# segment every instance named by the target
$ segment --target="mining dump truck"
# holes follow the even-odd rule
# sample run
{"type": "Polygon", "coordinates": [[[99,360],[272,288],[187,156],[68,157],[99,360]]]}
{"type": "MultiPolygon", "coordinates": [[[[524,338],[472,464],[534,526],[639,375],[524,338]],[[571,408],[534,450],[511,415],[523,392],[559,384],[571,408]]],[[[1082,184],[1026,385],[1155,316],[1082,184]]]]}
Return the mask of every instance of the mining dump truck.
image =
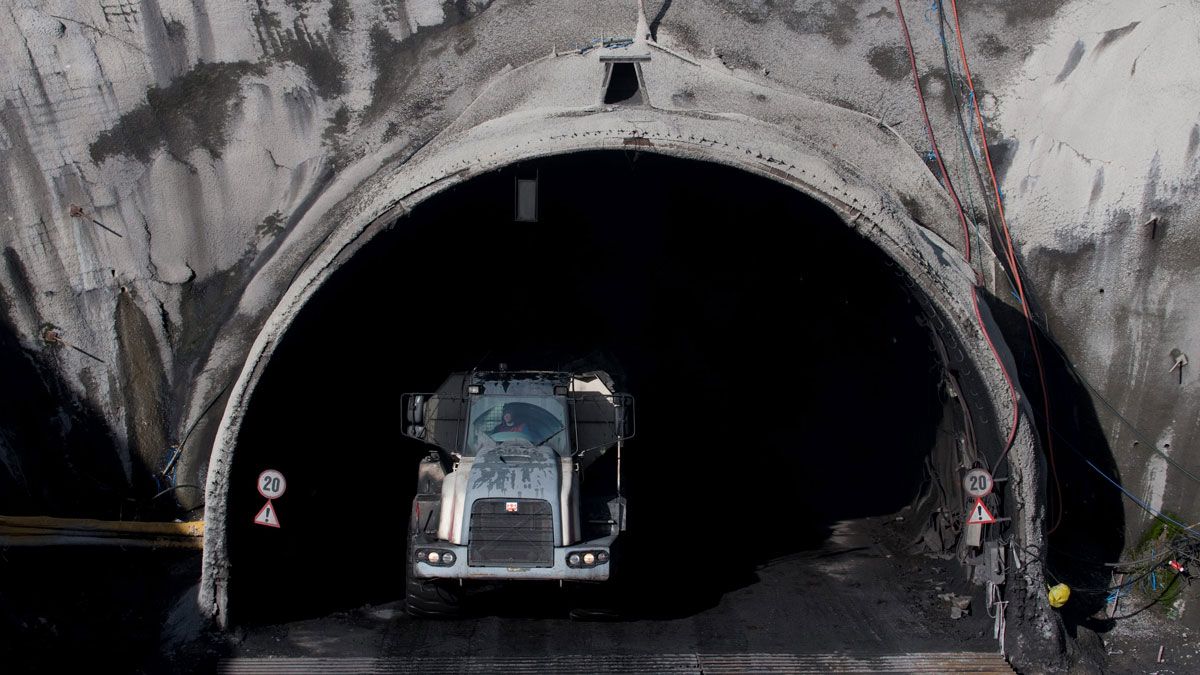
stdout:
{"type": "Polygon", "coordinates": [[[602,371],[575,374],[562,372],[501,370],[452,374],[434,394],[404,394],[405,435],[433,446],[421,463],[408,531],[409,540],[406,591],[408,611],[418,617],[447,617],[461,612],[465,584],[473,580],[537,580],[567,582],[603,582],[610,579],[614,565],[614,547],[626,524],[625,501],[621,494],[620,457],[623,443],[633,435],[633,400],[629,395],[614,393],[612,380],[602,371]]]}

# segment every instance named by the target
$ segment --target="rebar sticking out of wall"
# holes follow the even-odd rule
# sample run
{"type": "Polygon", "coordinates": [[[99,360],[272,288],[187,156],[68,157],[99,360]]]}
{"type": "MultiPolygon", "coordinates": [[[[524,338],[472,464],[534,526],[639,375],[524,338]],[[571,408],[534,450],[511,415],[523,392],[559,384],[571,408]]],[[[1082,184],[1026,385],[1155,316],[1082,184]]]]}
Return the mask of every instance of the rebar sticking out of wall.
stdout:
{"type": "Polygon", "coordinates": [[[43,331],[42,336],[43,340],[48,344],[65,346],[101,363],[106,364],[104,360],[93,354],[65,340],[58,329],[53,327],[46,327],[43,331]]]}
{"type": "Polygon", "coordinates": [[[1170,356],[1174,359],[1174,363],[1168,372],[1178,371],[1178,383],[1182,386],[1183,378],[1183,373],[1184,367],[1188,365],[1188,360],[1187,355],[1178,349],[1173,349],[1170,356]]]}
{"type": "Polygon", "coordinates": [[[119,237],[123,238],[123,235],[90,216],[79,206],[71,203],[69,212],[71,217],[88,220],[105,230],[119,237]]]}

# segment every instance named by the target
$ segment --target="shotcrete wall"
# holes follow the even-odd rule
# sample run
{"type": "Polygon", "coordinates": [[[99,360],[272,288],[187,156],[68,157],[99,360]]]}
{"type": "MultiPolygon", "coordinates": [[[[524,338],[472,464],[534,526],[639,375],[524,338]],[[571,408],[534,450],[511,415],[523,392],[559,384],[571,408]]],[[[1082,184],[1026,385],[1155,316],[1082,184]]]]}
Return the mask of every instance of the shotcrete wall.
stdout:
{"type": "MultiPolygon", "coordinates": [[[[631,34],[637,10],[634,2],[260,0],[252,2],[115,1],[91,4],[10,0],[0,23],[0,248],[0,344],[33,394],[0,414],[0,485],[4,510],[98,515],[204,513],[204,487],[238,408],[229,406],[271,341],[270,316],[284,317],[324,269],[365,241],[358,236],[442,180],[526,155],[645,142],[763,173],[820,174],[800,189],[831,181],[863,203],[842,213],[887,213],[893,247],[931,253],[943,245],[920,241],[918,223],[959,251],[964,242],[951,205],[922,159],[930,146],[919,115],[893,3],[648,2],[656,47],[645,73],[653,115],[598,110],[600,77],[591,40],[631,34]]],[[[1127,421],[1096,405],[1124,483],[1155,506],[1200,521],[1200,503],[1187,478],[1148,451],[1152,442],[1198,474],[1195,367],[1169,373],[1174,353],[1199,354],[1195,264],[1200,132],[1197,117],[1195,4],[1078,0],[1071,2],[959,2],[964,35],[1014,238],[1039,312],[1082,373],[1127,421]]],[[[956,100],[936,15],[926,4],[904,2],[933,126],[968,208],[980,215],[987,192],[969,179],[969,151],[959,148],[956,100]]],[[[996,296],[1008,298],[996,265],[978,270],[996,296]]],[[[937,288],[932,297],[966,297],[937,288]]],[[[1131,511],[1130,530],[1146,522],[1131,511]]]]}

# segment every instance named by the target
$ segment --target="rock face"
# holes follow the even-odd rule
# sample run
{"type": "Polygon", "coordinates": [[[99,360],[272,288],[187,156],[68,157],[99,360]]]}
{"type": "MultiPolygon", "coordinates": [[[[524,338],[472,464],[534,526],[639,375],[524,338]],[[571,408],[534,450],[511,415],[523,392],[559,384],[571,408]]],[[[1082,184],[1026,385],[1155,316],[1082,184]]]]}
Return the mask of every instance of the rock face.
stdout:
{"type": "MultiPolygon", "coordinates": [[[[213,440],[226,398],[262,325],[313,252],[336,227],[338,208],[380,170],[402,164],[450,125],[470,123],[472,103],[498,75],[606,36],[629,35],[637,19],[634,2],[435,0],[58,1],[10,0],[0,25],[0,364],[7,380],[0,397],[0,511],[114,516],[135,503],[142,514],[199,509],[213,440]],[[172,488],[177,503],[150,498],[172,488]]],[[[1096,404],[1125,485],[1156,507],[1200,520],[1200,499],[1187,478],[1146,447],[1154,442],[1183,467],[1200,474],[1195,369],[1167,372],[1178,352],[1200,358],[1196,230],[1200,168],[1195,4],[1080,0],[1068,2],[1013,2],[963,7],[962,28],[1014,238],[1038,309],[1083,376],[1128,420],[1128,426],[1096,404]]],[[[703,67],[882,118],[922,155],[930,148],[913,92],[910,68],[892,2],[647,2],[651,30],[658,43],[703,67]]],[[[961,111],[954,25],[924,5],[905,3],[919,71],[937,139],[968,210],[982,221],[988,194],[977,180],[961,134],[974,134],[969,111],[961,111]]],[[[671,81],[673,108],[721,113],[723,105],[671,81]]],[[[537,81],[511,95],[526,102],[537,81]]],[[[913,201],[908,214],[922,222],[920,202],[913,201]]],[[[1126,518],[1135,537],[1142,515],[1126,518]]]]}

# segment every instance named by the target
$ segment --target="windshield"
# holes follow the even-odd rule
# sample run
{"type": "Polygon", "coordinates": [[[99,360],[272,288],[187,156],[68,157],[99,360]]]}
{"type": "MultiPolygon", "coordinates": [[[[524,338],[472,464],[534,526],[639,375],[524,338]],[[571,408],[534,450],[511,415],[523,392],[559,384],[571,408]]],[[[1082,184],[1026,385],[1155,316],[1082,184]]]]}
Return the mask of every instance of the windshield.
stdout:
{"type": "Polygon", "coordinates": [[[565,432],[565,411],[563,401],[555,397],[485,395],[472,400],[471,419],[465,451],[466,456],[473,456],[486,449],[505,442],[516,442],[548,445],[561,455],[567,455],[570,451],[569,434],[565,432]]]}

